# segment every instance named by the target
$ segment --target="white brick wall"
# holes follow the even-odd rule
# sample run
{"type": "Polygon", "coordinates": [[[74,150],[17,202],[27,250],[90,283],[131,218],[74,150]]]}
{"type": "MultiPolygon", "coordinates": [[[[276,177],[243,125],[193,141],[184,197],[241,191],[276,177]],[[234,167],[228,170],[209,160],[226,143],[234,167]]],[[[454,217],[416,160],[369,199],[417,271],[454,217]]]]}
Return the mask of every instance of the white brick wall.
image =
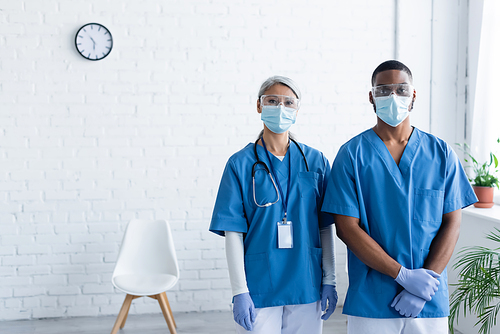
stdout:
{"type": "MultiPolygon", "coordinates": [[[[303,93],[303,101],[297,125],[292,129],[300,140],[323,151],[332,162],[341,144],[374,123],[374,117],[367,99],[371,73],[380,62],[394,56],[394,0],[316,1],[173,0],[169,1],[144,0],[138,1],[0,0],[0,176],[0,320],[117,314],[125,296],[113,289],[110,279],[125,226],[131,218],[167,219],[172,225],[181,272],[181,280],[168,294],[173,311],[227,310],[231,301],[223,239],[208,232],[212,209],[224,165],[231,154],[255,138],[262,126],[255,108],[256,94],[262,81],[275,73],[290,76],[299,83],[303,93]],[[106,59],[95,63],[78,56],[74,46],[74,36],[81,25],[97,21],[108,27],[114,38],[114,48],[106,59]]],[[[339,241],[337,249],[340,292],[346,291],[345,251],[339,241]]],[[[134,300],[131,313],[161,312],[153,299],[134,300]]]]}

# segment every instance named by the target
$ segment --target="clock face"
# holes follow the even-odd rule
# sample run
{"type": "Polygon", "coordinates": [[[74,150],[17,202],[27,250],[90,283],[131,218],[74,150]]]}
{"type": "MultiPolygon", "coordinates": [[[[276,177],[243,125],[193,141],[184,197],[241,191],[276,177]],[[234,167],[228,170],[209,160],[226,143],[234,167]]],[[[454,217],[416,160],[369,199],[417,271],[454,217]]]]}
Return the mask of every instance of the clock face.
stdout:
{"type": "Polygon", "coordinates": [[[112,36],[108,29],[102,25],[97,23],[90,23],[81,27],[77,33],[75,39],[76,48],[84,58],[95,61],[105,58],[111,51],[113,44],[112,36]]]}

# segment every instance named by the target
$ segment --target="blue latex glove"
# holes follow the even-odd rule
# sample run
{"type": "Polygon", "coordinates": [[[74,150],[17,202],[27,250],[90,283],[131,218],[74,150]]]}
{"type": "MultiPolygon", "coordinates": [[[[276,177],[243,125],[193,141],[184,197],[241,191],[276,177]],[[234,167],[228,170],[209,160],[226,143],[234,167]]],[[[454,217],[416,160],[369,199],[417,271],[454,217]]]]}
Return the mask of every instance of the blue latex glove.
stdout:
{"type": "Polygon", "coordinates": [[[416,269],[410,270],[402,266],[395,281],[405,288],[408,292],[427,301],[430,301],[437,290],[440,283],[437,279],[440,275],[431,270],[420,268],[422,269],[416,269]]]}
{"type": "Polygon", "coordinates": [[[255,321],[255,309],[254,304],[248,292],[234,296],[233,301],[234,305],[233,306],[233,316],[236,323],[237,323],[248,331],[253,331],[253,324],[255,321]]]}
{"type": "Polygon", "coordinates": [[[403,316],[416,318],[422,310],[425,305],[426,301],[425,300],[414,295],[405,290],[404,289],[401,293],[396,296],[391,305],[393,307],[403,316]]]}
{"type": "Polygon", "coordinates": [[[332,285],[324,285],[322,286],[321,295],[321,310],[323,311],[327,310],[326,311],[321,317],[321,319],[325,321],[334,313],[338,299],[338,296],[336,291],[336,287],[332,285]],[[327,303],[328,300],[328,309],[326,309],[327,303]]]}

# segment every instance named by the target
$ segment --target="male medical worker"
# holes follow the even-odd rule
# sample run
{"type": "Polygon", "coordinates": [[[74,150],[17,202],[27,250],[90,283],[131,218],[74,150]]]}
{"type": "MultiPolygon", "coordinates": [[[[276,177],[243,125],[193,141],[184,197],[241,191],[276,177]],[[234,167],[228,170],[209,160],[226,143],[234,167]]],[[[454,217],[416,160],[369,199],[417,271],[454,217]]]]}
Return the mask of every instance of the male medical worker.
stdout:
{"type": "Polygon", "coordinates": [[[377,119],[377,125],[353,138],[341,147],[333,164],[322,209],[334,215],[338,237],[348,246],[349,286],[343,311],[348,317],[348,334],[432,333],[439,334],[448,334],[447,318],[449,314],[448,286],[446,268],[458,238],[461,219],[461,209],[472,204],[477,200],[457,156],[446,142],[436,137],[411,126],[410,117],[416,97],[416,92],[412,85],[412,74],[408,67],[398,61],[390,60],[379,65],[372,74],[372,89],[369,94],[369,101],[373,104],[377,119]]]}

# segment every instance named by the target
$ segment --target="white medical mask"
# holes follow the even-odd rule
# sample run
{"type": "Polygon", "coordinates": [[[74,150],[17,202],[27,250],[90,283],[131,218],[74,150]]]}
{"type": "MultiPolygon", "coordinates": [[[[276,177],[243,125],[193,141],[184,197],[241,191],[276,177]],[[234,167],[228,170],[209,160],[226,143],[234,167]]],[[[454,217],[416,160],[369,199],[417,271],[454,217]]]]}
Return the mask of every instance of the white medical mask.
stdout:
{"type": "Polygon", "coordinates": [[[376,113],[379,118],[387,124],[393,127],[397,126],[407,118],[409,114],[408,108],[412,100],[412,97],[403,97],[393,94],[389,95],[391,96],[375,97],[374,98],[376,109],[376,113]]]}
{"type": "Polygon", "coordinates": [[[290,108],[285,107],[281,104],[277,106],[262,106],[261,119],[264,123],[268,129],[275,133],[280,134],[285,132],[294,124],[296,120],[297,110],[290,108]]]}

